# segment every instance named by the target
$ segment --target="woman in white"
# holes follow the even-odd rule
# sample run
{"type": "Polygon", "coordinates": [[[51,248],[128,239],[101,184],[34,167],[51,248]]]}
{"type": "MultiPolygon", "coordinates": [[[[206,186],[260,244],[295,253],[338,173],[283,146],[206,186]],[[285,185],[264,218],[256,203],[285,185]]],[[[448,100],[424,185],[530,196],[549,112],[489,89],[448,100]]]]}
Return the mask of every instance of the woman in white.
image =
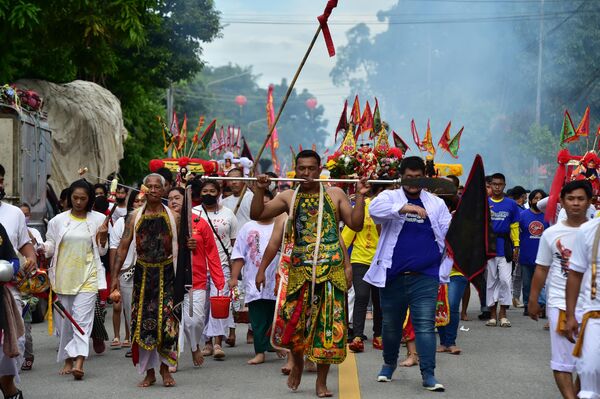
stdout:
{"type": "Polygon", "coordinates": [[[45,256],[52,258],[48,272],[53,291],[57,293],[59,299],[84,333],[82,334],[67,320],[60,323],[60,338],[57,361],[64,361],[64,365],[60,372],[61,375],[72,374],[76,380],[81,380],[84,375],[83,367],[84,359],[89,355],[89,340],[93,325],[96,296],[99,289],[106,289],[105,270],[99,257],[106,254],[108,247],[108,218],[92,209],[94,194],[92,187],[86,180],[82,179],[71,184],[68,204],[71,209],[58,215],[49,222],[44,247],[45,256]]]}
{"type": "MultiPolygon", "coordinates": [[[[132,307],[133,279],[133,275],[135,263],[135,245],[131,245],[119,274],[121,301],[113,303],[113,318],[114,338],[110,348],[118,349],[131,347],[130,334],[131,313],[132,307]],[[125,320],[125,338],[123,342],[120,341],[121,312],[125,320]]],[[[110,265],[114,264],[118,246],[124,233],[125,223],[132,211],[139,208],[145,204],[145,198],[143,194],[136,190],[132,190],[129,197],[127,205],[127,215],[123,218],[118,219],[110,231],[110,265]]],[[[131,350],[126,353],[127,358],[131,355],[131,350]]]]}
{"type": "MultiPolygon", "coordinates": [[[[238,230],[238,224],[235,214],[228,208],[218,204],[218,199],[221,193],[220,185],[214,181],[205,181],[201,188],[202,205],[198,206],[193,209],[194,214],[198,215],[207,221],[213,232],[215,240],[217,246],[225,280],[229,280],[231,275],[230,266],[230,255],[238,230]]],[[[235,326],[231,312],[227,319],[213,319],[211,311],[205,331],[208,340],[202,352],[203,356],[212,356],[216,359],[223,359],[225,355],[222,346],[223,337],[229,334],[228,342],[233,342],[230,346],[235,345],[235,326]],[[212,341],[214,337],[214,348],[212,341]]],[[[211,280],[210,296],[220,295],[225,296],[229,295],[229,290],[227,284],[220,293],[211,280]]]]}

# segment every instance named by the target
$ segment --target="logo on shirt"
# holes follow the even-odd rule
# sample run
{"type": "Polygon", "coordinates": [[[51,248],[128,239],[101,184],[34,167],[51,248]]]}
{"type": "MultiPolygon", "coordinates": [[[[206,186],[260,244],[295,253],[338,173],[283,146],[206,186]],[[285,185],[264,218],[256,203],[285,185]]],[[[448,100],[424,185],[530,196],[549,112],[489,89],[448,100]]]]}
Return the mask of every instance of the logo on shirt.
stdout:
{"type": "Polygon", "coordinates": [[[544,224],[538,221],[533,221],[529,224],[528,229],[531,236],[537,237],[541,236],[544,230],[544,224]]]}
{"type": "Polygon", "coordinates": [[[554,254],[557,255],[560,262],[562,274],[565,279],[568,275],[569,269],[570,259],[572,251],[561,244],[560,238],[556,244],[558,252],[554,254]]]}
{"type": "Polygon", "coordinates": [[[425,223],[425,219],[422,218],[416,214],[410,213],[406,215],[405,222],[414,223],[425,223]]]}
{"type": "Polygon", "coordinates": [[[496,212],[492,210],[491,211],[491,220],[498,221],[503,221],[509,216],[509,212],[505,211],[500,211],[496,212]]]}

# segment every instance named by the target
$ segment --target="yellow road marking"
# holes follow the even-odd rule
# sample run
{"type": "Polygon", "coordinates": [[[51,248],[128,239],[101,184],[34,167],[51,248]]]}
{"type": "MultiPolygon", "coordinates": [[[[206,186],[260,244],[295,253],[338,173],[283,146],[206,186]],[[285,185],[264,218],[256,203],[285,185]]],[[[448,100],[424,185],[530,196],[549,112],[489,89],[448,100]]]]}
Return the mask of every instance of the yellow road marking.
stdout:
{"type": "Polygon", "coordinates": [[[360,399],[361,397],[357,366],[355,356],[353,352],[349,351],[345,360],[345,361],[339,365],[338,372],[339,384],[338,382],[339,390],[339,399],[360,399]]]}

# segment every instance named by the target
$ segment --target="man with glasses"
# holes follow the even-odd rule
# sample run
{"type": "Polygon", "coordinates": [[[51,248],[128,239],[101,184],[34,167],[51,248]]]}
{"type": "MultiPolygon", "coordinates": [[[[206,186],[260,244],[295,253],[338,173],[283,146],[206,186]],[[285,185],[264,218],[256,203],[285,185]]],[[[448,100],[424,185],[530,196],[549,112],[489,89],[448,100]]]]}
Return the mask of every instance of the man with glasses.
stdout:
{"type": "Polygon", "coordinates": [[[498,316],[500,327],[512,327],[505,313],[512,302],[511,276],[513,259],[518,259],[519,245],[519,229],[520,209],[516,202],[503,194],[506,185],[504,174],[496,173],[491,176],[491,195],[488,199],[490,209],[492,228],[497,237],[496,244],[496,256],[488,261],[487,266],[486,291],[487,305],[490,311],[491,318],[486,322],[486,326],[494,327],[498,325],[498,316]],[[496,309],[500,303],[499,316],[496,309]]]}

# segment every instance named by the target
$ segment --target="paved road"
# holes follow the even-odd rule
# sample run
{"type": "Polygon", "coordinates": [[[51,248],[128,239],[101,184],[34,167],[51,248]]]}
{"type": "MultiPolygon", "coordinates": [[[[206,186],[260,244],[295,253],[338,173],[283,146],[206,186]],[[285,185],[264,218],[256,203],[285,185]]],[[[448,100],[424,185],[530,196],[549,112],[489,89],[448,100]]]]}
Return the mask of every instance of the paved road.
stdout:
{"type": "MultiPolygon", "coordinates": [[[[522,316],[520,310],[512,310],[508,313],[514,327],[507,329],[485,327],[480,321],[461,322],[469,332],[459,331],[458,343],[463,349],[463,354],[456,356],[445,354],[438,355],[436,375],[448,390],[444,393],[430,393],[421,388],[418,367],[399,369],[391,383],[376,383],[375,378],[381,364],[381,352],[373,350],[369,341],[365,352],[354,356],[358,371],[360,392],[352,392],[345,397],[380,398],[510,398],[559,398],[549,368],[549,336],[542,328],[543,322],[535,322],[522,316]]],[[[103,355],[91,355],[86,364],[85,381],[77,382],[70,377],[57,376],[59,366],[56,362],[56,340],[47,335],[45,324],[35,324],[33,331],[36,358],[33,370],[22,374],[22,383],[26,398],[76,398],[80,399],[157,398],[175,397],[180,398],[288,398],[297,399],[314,397],[315,374],[305,373],[299,392],[293,394],[286,388],[285,379],[278,370],[285,363],[269,353],[267,364],[256,366],[245,365],[253,351],[252,346],[245,344],[246,325],[239,325],[237,332],[239,346],[226,350],[227,356],[223,362],[207,358],[204,366],[198,369],[192,368],[191,354],[185,353],[179,371],[174,376],[179,386],[169,389],[156,385],[142,391],[135,385],[140,379],[130,361],[124,357],[125,350],[109,350],[103,355]]],[[[338,393],[338,367],[332,367],[329,386],[338,393]]],[[[471,318],[476,318],[476,306],[472,300],[471,318]]],[[[112,331],[111,319],[107,316],[107,330],[112,331]]],[[[343,386],[352,386],[352,381],[342,381],[343,386]]],[[[342,373],[348,379],[352,379],[352,373],[342,373]]]]}

